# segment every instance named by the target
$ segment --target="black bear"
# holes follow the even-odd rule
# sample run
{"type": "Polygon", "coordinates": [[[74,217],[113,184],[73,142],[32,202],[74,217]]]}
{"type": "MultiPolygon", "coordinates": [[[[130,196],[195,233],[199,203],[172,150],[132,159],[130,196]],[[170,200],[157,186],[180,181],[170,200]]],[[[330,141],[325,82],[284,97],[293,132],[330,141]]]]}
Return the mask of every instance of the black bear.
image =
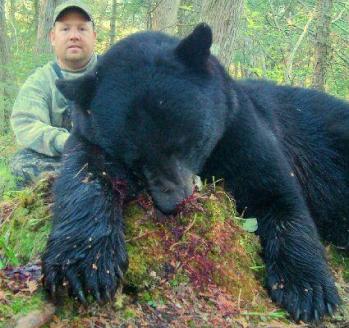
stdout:
{"type": "Polygon", "coordinates": [[[100,60],[94,72],[76,80],[58,81],[57,86],[67,98],[75,101],[76,107],[73,116],[74,129],[67,142],[63,159],[63,169],[54,186],[55,205],[53,226],[43,258],[44,286],[54,298],[63,281],[68,281],[72,293],[84,303],[88,294],[99,302],[111,300],[128,264],[123,229],[122,206],[125,199],[143,188],[147,189],[159,210],[165,213],[173,213],[180,203],[192,194],[194,173],[206,178],[224,177],[225,186],[237,200],[238,209],[247,207],[246,214],[258,218],[258,232],[262,245],[267,274],[266,285],[272,299],[287,310],[295,320],[317,321],[327,314],[332,314],[340,301],[319,237],[348,249],[349,235],[349,104],[320,92],[300,88],[280,86],[264,81],[233,81],[210,51],[212,35],[209,25],[199,24],[191,34],[182,40],[161,33],[147,32],[134,34],[115,44],[100,60]]]}

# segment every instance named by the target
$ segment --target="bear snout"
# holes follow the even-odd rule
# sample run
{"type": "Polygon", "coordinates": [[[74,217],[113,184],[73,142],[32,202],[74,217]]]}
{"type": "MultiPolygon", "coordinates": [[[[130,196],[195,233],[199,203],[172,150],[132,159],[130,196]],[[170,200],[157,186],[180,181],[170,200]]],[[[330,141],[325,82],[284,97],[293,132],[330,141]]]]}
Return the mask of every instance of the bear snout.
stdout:
{"type": "Polygon", "coordinates": [[[186,184],[180,185],[173,185],[173,183],[167,185],[170,186],[162,185],[161,187],[157,186],[150,187],[150,192],[156,207],[165,215],[175,214],[177,212],[179,205],[184,204],[182,203],[192,195],[194,186],[193,187],[192,178],[190,182],[189,180],[186,184]]]}

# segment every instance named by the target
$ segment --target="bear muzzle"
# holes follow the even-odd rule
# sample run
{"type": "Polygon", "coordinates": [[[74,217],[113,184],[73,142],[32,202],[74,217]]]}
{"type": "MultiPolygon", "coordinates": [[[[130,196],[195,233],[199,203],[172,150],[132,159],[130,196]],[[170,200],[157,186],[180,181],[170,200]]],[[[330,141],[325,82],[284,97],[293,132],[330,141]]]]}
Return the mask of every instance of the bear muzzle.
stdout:
{"type": "Polygon", "coordinates": [[[174,214],[177,212],[179,205],[183,204],[193,193],[194,187],[193,180],[192,176],[186,179],[185,183],[182,183],[176,186],[173,182],[167,181],[159,186],[158,185],[150,186],[149,191],[158,210],[160,210],[163,214],[167,215],[174,214]]]}

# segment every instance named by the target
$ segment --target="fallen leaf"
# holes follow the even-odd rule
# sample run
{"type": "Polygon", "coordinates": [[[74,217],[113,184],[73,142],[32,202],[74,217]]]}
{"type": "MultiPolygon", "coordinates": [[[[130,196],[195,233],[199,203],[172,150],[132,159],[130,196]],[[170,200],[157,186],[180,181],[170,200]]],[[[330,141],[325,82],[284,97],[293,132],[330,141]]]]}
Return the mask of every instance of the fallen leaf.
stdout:
{"type": "Polygon", "coordinates": [[[30,293],[31,294],[32,294],[38,289],[38,285],[36,281],[32,280],[31,280],[27,282],[27,286],[30,293]]]}
{"type": "Polygon", "coordinates": [[[6,296],[4,292],[0,290],[0,301],[5,301],[6,303],[6,296]]]}

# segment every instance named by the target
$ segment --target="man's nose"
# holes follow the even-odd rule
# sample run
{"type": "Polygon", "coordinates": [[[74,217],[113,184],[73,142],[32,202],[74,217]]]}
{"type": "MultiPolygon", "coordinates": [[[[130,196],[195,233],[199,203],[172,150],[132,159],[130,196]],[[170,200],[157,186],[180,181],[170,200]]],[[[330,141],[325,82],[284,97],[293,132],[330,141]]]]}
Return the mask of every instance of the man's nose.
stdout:
{"type": "Polygon", "coordinates": [[[71,29],[70,34],[70,39],[73,40],[77,40],[81,38],[81,36],[78,30],[79,29],[71,29]]]}

